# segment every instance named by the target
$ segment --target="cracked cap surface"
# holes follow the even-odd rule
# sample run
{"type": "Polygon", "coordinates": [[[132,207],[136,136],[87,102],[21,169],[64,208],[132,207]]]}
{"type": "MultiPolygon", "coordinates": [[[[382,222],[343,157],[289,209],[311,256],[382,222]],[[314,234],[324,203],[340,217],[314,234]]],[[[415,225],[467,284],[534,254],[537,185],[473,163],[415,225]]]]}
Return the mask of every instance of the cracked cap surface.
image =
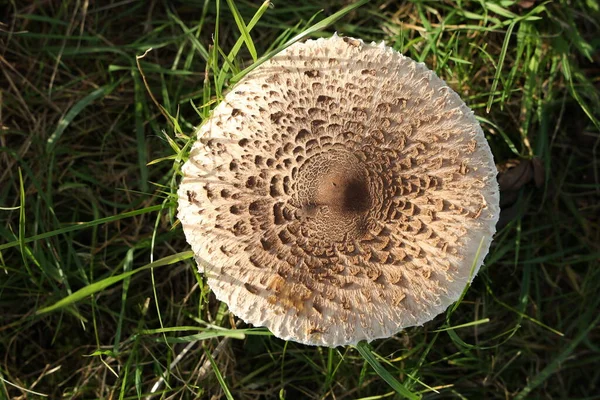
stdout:
{"type": "Polygon", "coordinates": [[[217,298],[227,303],[233,314],[256,326],[266,326],[277,337],[312,345],[335,346],[391,336],[406,327],[424,324],[452,304],[477,272],[489,248],[499,214],[499,195],[493,156],[476,119],[458,95],[422,63],[418,63],[381,44],[366,44],[358,39],[335,37],[296,43],[252,71],[230,91],[198,131],[179,190],[179,218],[201,269],[217,298]]]}

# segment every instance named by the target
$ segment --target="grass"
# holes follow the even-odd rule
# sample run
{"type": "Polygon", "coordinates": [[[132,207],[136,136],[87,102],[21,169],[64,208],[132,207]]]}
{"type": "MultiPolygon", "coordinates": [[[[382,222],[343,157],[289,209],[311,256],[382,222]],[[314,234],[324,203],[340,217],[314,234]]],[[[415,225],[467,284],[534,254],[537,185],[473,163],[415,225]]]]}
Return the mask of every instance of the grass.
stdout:
{"type": "Polygon", "coordinates": [[[599,399],[600,219],[600,67],[600,7],[597,1],[497,1],[316,2],[203,1],[10,2],[0,17],[0,398],[92,399],[227,398],[245,399],[528,398],[599,399]],[[267,330],[244,326],[215,301],[193,261],[175,214],[179,169],[190,145],[190,135],[235,81],[290,42],[335,32],[386,43],[433,69],[457,91],[478,116],[503,175],[501,224],[485,266],[460,302],[434,321],[368,345],[333,349],[309,347],[273,338],[267,330]],[[521,163],[520,175],[508,166],[521,163]]]}

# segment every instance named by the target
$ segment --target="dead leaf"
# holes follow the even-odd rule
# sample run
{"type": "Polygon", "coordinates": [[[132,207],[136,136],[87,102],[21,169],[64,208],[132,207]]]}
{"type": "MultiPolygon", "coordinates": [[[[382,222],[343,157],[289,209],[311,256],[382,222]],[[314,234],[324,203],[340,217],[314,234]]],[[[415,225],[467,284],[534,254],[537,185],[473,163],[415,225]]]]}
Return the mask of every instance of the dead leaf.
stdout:
{"type": "Polygon", "coordinates": [[[531,184],[539,189],[544,185],[545,179],[545,173],[542,161],[538,158],[529,159],[511,159],[497,165],[500,190],[500,205],[502,210],[497,228],[500,229],[519,215],[519,208],[517,201],[521,189],[526,185],[531,184]]]}

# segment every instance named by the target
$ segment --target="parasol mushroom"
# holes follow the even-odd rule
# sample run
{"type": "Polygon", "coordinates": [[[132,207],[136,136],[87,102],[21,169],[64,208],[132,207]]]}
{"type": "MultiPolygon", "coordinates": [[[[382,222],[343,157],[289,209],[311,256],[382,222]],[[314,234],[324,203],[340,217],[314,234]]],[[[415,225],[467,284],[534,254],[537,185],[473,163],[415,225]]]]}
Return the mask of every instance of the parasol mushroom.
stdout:
{"type": "Polygon", "coordinates": [[[231,311],[246,322],[270,329],[276,337],[312,345],[335,346],[388,337],[407,327],[424,324],[454,302],[479,269],[489,248],[499,214],[497,174],[490,149],[475,117],[459,96],[430,70],[389,47],[336,36],[294,44],[248,74],[227,95],[197,132],[197,139],[184,166],[179,195],[179,218],[199,265],[216,297],[227,303],[231,311]]]}

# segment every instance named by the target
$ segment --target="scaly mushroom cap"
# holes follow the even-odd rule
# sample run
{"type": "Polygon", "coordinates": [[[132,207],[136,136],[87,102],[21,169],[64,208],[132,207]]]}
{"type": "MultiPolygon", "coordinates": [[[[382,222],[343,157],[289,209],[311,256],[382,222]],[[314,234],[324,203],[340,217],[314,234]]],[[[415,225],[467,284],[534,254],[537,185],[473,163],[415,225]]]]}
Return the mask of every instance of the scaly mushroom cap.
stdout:
{"type": "Polygon", "coordinates": [[[424,324],[452,304],[480,267],[489,248],[499,214],[497,173],[489,147],[475,117],[459,96],[422,63],[418,63],[383,45],[365,44],[357,39],[334,37],[295,44],[251,72],[230,91],[201,128],[183,172],[184,176],[179,191],[179,216],[187,238],[216,298],[227,303],[231,311],[248,323],[269,328],[277,337],[313,345],[336,346],[391,336],[405,327],[424,324]]]}

